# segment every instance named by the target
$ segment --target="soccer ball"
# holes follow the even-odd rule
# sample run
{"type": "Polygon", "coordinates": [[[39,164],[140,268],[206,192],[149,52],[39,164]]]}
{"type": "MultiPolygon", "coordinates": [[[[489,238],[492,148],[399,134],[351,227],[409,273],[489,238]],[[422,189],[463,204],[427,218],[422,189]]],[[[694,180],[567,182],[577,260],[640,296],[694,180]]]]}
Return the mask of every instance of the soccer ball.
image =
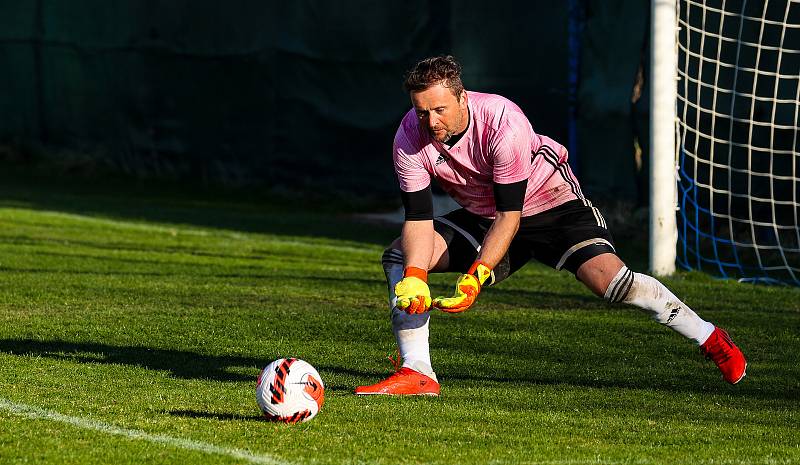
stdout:
{"type": "Polygon", "coordinates": [[[305,361],[293,358],[282,358],[272,362],[264,368],[259,376],[256,388],[256,399],[260,409],[268,420],[289,423],[305,422],[316,416],[324,402],[324,385],[316,369],[305,361]]]}

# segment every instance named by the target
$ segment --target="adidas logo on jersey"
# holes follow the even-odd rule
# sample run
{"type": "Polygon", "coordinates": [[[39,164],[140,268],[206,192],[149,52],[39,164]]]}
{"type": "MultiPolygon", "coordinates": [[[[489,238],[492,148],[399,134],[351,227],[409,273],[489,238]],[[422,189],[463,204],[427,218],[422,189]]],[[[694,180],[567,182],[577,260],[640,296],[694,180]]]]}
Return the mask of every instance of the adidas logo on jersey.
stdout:
{"type": "Polygon", "coordinates": [[[435,163],[436,166],[441,165],[439,164],[445,163],[450,160],[450,157],[449,157],[443,153],[440,153],[435,163]]]}

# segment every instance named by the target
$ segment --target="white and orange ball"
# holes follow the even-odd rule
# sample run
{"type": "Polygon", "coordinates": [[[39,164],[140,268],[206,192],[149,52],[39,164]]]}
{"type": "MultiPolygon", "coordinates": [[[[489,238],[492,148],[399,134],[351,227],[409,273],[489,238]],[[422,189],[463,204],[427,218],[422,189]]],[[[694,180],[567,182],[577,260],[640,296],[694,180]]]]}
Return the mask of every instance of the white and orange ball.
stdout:
{"type": "Polygon", "coordinates": [[[274,361],[264,368],[259,376],[256,389],[256,399],[260,409],[268,420],[289,423],[305,422],[316,416],[324,402],[324,385],[320,376],[314,367],[305,361],[293,358],[282,358],[274,361]]]}

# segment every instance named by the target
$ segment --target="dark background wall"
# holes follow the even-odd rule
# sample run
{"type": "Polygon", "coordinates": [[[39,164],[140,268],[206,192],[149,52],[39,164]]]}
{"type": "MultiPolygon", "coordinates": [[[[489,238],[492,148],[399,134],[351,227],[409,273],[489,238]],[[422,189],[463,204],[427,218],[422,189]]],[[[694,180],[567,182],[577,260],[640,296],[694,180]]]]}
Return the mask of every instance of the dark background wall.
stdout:
{"type": "Polygon", "coordinates": [[[100,163],[114,171],[145,177],[164,177],[243,185],[283,185],[391,195],[396,189],[390,162],[391,141],[398,122],[411,105],[401,88],[402,76],[415,61],[433,54],[452,53],[464,64],[464,83],[469,89],[502,94],[517,102],[528,115],[536,131],[558,139],[575,151],[578,171],[588,192],[641,202],[633,141],[638,127],[646,136],[646,114],[642,113],[644,98],[634,105],[630,99],[646,44],[648,2],[571,0],[562,2],[487,2],[471,0],[385,2],[358,0],[335,2],[304,0],[281,2],[273,0],[220,2],[179,0],[0,0],[0,142],[8,146],[38,146],[55,158],[79,151],[92,163],[100,163]],[[571,69],[577,82],[570,86],[571,69]]]}

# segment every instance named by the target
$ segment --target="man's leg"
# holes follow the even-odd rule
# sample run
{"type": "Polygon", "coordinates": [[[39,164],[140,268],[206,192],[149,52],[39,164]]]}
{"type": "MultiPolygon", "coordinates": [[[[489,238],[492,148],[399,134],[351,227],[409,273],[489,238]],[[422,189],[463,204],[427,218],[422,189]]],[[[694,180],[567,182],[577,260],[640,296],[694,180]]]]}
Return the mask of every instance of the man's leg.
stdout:
{"type": "MultiPolygon", "coordinates": [[[[384,253],[382,261],[388,287],[388,300],[391,313],[392,327],[397,343],[400,356],[403,362],[402,366],[422,373],[436,380],[430,357],[429,342],[429,311],[421,314],[409,314],[395,307],[394,302],[395,296],[394,289],[397,283],[403,279],[404,267],[403,253],[400,249],[399,240],[396,240],[384,253]]],[[[447,250],[445,242],[438,233],[434,233],[434,263],[428,267],[430,271],[434,271],[438,262],[447,260],[447,250]]]]}
{"type": "MultiPolygon", "coordinates": [[[[404,278],[404,258],[399,239],[394,241],[390,247],[385,250],[381,260],[387,281],[388,291],[388,301],[391,313],[392,328],[396,339],[402,365],[399,371],[385,380],[370,386],[361,386],[356,389],[356,394],[364,395],[371,394],[394,395],[438,395],[439,390],[438,381],[432,367],[429,344],[429,312],[418,314],[409,314],[394,306],[395,295],[394,290],[397,283],[404,278]]],[[[429,271],[446,270],[448,265],[447,245],[441,235],[434,233],[434,252],[429,271]]]]}
{"type": "MultiPolygon", "coordinates": [[[[399,371],[385,380],[370,386],[361,386],[356,389],[356,394],[416,395],[439,395],[439,383],[432,369],[429,346],[429,313],[410,315],[393,307],[394,290],[397,283],[404,277],[404,259],[399,238],[384,253],[382,261],[387,280],[392,321],[392,325],[403,364],[399,371]]],[[[461,208],[434,219],[434,248],[428,272],[466,272],[475,260],[486,232],[492,224],[492,220],[481,218],[461,208]]],[[[495,268],[493,284],[501,281],[525,264],[532,257],[527,247],[515,248],[513,242],[509,252],[495,268]]]]}
{"type": "Polygon", "coordinates": [[[721,370],[726,381],[735,384],[745,376],[746,362],[740,350],[734,345],[725,331],[702,319],[690,308],[679,299],[660,282],[653,277],[631,271],[615,254],[605,253],[589,259],[578,268],[576,275],[591,291],[613,303],[628,303],[646,311],[656,320],[697,343],[706,355],[714,361],[721,370]]]}

